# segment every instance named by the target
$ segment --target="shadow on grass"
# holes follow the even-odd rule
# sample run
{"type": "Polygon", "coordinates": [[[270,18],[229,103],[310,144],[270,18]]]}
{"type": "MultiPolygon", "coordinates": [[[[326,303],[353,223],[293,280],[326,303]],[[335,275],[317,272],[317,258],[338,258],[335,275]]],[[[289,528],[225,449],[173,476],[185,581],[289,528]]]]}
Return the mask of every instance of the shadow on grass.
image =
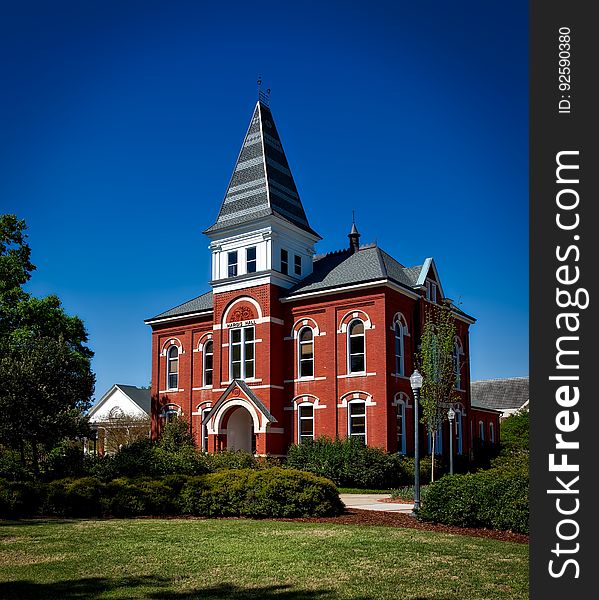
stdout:
{"type": "Polygon", "coordinates": [[[282,585],[248,588],[226,583],[211,587],[177,591],[169,588],[173,585],[170,579],[151,576],[133,578],[87,578],[49,583],[40,583],[29,581],[0,582],[0,597],[4,600],[33,600],[50,599],[75,600],[91,598],[110,591],[112,598],[125,600],[134,596],[156,600],[190,600],[194,599],[211,600],[237,599],[242,600],[335,600],[339,598],[338,594],[331,590],[304,590],[282,585]]]}

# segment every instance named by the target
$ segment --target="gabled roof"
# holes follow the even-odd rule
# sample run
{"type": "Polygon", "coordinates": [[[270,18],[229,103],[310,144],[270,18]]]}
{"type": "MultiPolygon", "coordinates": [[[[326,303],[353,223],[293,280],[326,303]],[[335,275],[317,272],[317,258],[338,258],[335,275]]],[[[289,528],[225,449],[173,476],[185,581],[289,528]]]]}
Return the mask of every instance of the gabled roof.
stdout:
{"type": "Polygon", "coordinates": [[[235,387],[239,387],[247,397],[263,415],[267,422],[276,423],[277,421],[264,404],[247,384],[244,380],[238,379],[234,379],[229,385],[216,402],[213,407],[210,408],[210,412],[205,416],[202,422],[203,425],[207,424],[210,419],[216,414],[221,407],[230,397],[230,393],[235,387]]]}
{"type": "Polygon", "coordinates": [[[149,389],[139,388],[135,386],[122,384],[114,384],[98,401],[90,410],[90,414],[96,413],[101,406],[111,395],[114,391],[118,389],[124,394],[142,410],[149,415],[151,410],[151,397],[149,389]]]}
{"type": "Polygon", "coordinates": [[[413,271],[406,268],[376,245],[363,246],[354,253],[349,249],[331,253],[316,258],[313,264],[313,273],[304,279],[289,291],[286,298],[292,298],[304,293],[320,291],[356,284],[387,279],[409,289],[414,287],[414,280],[413,271]]]}
{"type": "Polygon", "coordinates": [[[475,381],[471,383],[471,405],[476,408],[496,409],[501,411],[521,409],[529,400],[529,377],[516,377],[514,378],[507,378],[475,381]]]}
{"type": "Polygon", "coordinates": [[[166,319],[170,317],[180,317],[189,314],[191,315],[200,312],[211,311],[213,308],[213,292],[210,291],[199,296],[166,311],[154,317],[145,320],[146,323],[149,323],[156,319],[166,319]]]}
{"type": "Polygon", "coordinates": [[[274,215],[319,238],[318,234],[310,227],[303,207],[270,109],[258,100],[221,207],[216,222],[203,233],[208,234],[259,219],[270,215],[274,215]]]}

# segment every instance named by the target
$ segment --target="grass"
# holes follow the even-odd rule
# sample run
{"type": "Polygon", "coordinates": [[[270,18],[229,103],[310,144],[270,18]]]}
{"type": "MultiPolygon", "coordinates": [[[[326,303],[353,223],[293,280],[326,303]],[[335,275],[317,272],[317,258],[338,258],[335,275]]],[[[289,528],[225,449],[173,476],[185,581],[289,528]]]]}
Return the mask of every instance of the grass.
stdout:
{"type": "Polygon", "coordinates": [[[446,600],[466,597],[470,600],[528,599],[528,545],[486,539],[393,528],[244,520],[131,519],[127,520],[87,520],[3,522],[0,526],[0,598],[26,600],[98,598],[103,599],[151,598],[156,599],[317,600],[360,599],[446,600]]]}
{"type": "Polygon", "coordinates": [[[337,487],[339,493],[354,494],[390,494],[394,491],[391,489],[384,489],[380,490],[376,489],[347,488],[343,487],[337,487]]]}

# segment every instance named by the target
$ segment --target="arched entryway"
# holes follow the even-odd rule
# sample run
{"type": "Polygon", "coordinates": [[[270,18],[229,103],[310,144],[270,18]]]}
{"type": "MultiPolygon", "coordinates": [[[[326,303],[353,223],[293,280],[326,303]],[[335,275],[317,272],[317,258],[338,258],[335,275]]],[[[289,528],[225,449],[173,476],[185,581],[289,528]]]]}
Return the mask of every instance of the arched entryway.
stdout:
{"type": "Polygon", "coordinates": [[[228,418],[226,427],[227,437],[227,450],[243,450],[249,452],[255,452],[255,440],[253,419],[248,410],[240,406],[238,406],[232,409],[228,418]]]}

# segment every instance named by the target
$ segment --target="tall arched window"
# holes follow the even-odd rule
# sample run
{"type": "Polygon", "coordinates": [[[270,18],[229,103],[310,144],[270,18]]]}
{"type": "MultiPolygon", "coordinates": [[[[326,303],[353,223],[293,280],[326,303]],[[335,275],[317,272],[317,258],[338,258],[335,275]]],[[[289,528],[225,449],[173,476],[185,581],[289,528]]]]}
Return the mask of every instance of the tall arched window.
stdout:
{"type": "Polygon", "coordinates": [[[309,327],[304,327],[299,331],[298,340],[299,372],[299,377],[314,377],[314,351],[313,330],[309,327]]]}
{"type": "Polygon", "coordinates": [[[351,401],[347,404],[348,408],[348,437],[354,437],[359,439],[366,443],[366,406],[365,402],[361,400],[351,401]]]}
{"type": "Polygon", "coordinates": [[[404,376],[405,372],[404,357],[405,356],[404,347],[404,328],[400,321],[396,321],[394,326],[395,342],[395,370],[396,374],[404,376]]]}
{"type": "MultiPolygon", "coordinates": [[[[208,424],[207,422],[201,425],[201,447],[204,452],[208,452],[208,424]]],[[[201,422],[203,423],[208,416],[210,412],[210,408],[204,408],[201,412],[201,422]]]]}
{"type": "Polygon", "coordinates": [[[494,425],[491,421],[489,424],[489,434],[490,442],[491,444],[495,444],[495,438],[494,425]]]}
{"type": "Polygon", "coordinates": [[[397,429],[397,446],[399,454],[406,454],[406,406],[405,401],[401,400],[397,401],[396,407],[397,411],[396,415],[397,429]]]}
{"type": "Polygon", "coordinates": [[[205,387],[212,386],[213,384],[213,341],[209,341],[204,344],[203,359],[203,378],[205,387]]]}
{"type": "Polygon", "coordinates": [[[177,346],[171,346],[167,353],[167,389],[172,390],[178,389],[179,354],[179,350],[177,346]]]}
{"type": "Polygon", "coordinates": [[[314,437],[314,408],[312,404],[308,403],[303,403],[298,406],[298,443],[308,440],[312,440],[314,437]]]}
{"type": "Polygon", "coordinates": [[[365,330],[363,321],[355,318],[350,324],[348,328],[348,373],[362,373],[366,371],[365,358],[365,330]]]}
{"type": "Polygon", "coordinates": [[[457,336],[454,342],[453,355],[453,367],[455,378],[455,389],[461,389],[461,356],[463,355],[463,351],[461,342],[457,336]]]}
{"type": "Polygon", "coordinates": [[[461,409],[455,409],[455,430],[456,450],[457,454],[462,454],[463,450],[463,432],[462,413],[461,409]]]}
{"type": "Polygon", "coordinates": [[[485,438],[484,431],[484,425],[483,421],[479,421],[479,438],[481,442],[484,442],[485,438]]]}

